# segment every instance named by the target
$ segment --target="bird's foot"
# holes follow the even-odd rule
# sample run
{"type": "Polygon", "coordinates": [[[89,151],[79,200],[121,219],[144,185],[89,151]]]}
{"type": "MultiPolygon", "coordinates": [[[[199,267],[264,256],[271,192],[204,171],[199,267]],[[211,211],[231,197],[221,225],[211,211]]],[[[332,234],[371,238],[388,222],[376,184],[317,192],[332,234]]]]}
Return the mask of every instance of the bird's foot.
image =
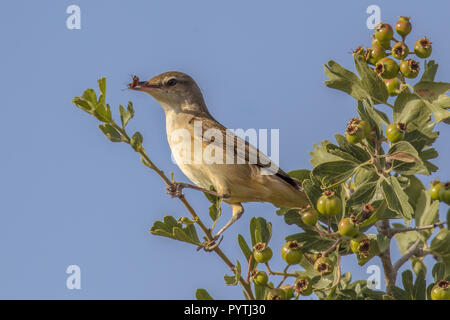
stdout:
{"type": "Polygon", "coordinates": [[[183,183],[179,183],[173,182],[172,184],[167,186],[166,190],[169,195],[173,198],[178,197],[178,198],[182,196],[183,195],[182,192],[183,188],[185,187],[183,183]]]}
{"type": "Polygon", "coordinates": [[[210,241],[206,241],[199,245],[199,247],[197,248],[197,252],[198,251],[202,249],[207,252],[209,252],[213,251],[219,246],[223,239],[223,236],[218,236],[216,237],[210,241]],[[220,237],[220,239],[218,238],[220,237]]]}

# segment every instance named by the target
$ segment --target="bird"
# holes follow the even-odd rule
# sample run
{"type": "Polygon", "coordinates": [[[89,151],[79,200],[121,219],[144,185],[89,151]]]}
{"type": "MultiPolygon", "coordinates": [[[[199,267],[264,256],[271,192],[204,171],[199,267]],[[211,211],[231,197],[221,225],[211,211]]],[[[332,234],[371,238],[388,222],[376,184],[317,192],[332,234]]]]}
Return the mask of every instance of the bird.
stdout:
{"type": "MultiPolygon", "coordinates": [[[[243,202],[267,202],[281,208],[302,208],[308,205],[308,199],[302,188],[300,181],[290,176],[282,170],[267,156],[252,144],[236,135],[216,120],[209,111],[200,88],[191,76],[177,71],[169,71],[158,75],[147,81],[140,81],[136,75],[128,87],[133,90],[148,93],[162,106],[165,114],[167,140],[176,163],[186,177],[194,183],[193,188],[218,196],[231,206],[232,216],[229,220],[217,233],[213,238],[216,239],[244,214],[243,202]],[[206,151],[211,156],[208,158],[201,154],[206,151]],[[210,161],[223,158],[228,161],[210,161]]],[[[182,188],[190,185],[181,183],[177,186],[182,188]]]]}

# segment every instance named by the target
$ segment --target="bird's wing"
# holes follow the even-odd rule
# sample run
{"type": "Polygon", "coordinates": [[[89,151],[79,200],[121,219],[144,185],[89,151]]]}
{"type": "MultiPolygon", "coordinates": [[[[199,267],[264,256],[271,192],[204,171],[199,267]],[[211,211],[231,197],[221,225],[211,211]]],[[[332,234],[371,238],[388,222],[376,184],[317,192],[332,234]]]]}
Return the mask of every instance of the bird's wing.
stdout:
{"type": "Polygon", "coordinates": [[[202,121],[202,139],[204,145],[214,144],[217,148],[223,148],[224,152],[224,160],[226,157],[226,153],[232,155],[235,162],[233,163],[256,165],[261,169],[270,171],[284,181],[300,191],[302,191],[301,182],[296,179],[291,177],[281,169],[266,155],[257,148],[245,140],[236,135],[218,122],[216,120],[202,117],[201,119],[194,116],[191,121],[202,121]],[[215,129],[220,131],[222,137],[226,137],[224,141],[216,138],[212,139],[208,139],[208,134],[205,135],[205,132],[210,129],[215,129]]]}

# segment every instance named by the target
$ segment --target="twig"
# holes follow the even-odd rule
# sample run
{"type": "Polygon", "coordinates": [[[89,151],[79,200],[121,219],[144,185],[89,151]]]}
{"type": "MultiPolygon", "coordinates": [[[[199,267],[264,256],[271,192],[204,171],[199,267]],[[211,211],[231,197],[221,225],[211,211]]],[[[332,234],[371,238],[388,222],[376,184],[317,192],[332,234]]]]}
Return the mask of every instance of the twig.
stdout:
{"type": "MultiPolygon", "coordinates": [[[[287,275],[284,275],[282,279],[278,285],[277,288],[280,288],[281,286],[288,277],[287,275]]],[[[287,265],[283,271],[283,273],[285,273],[286,274],[288,269],[290,266],[291,265],[287,265]]]]}
{"type": "MultiPolygon", "coordinates": [[[[396,276],[396,272],[395,272],[391,261],[390,252],[390,246],[388,246],[387,249],[379,254],[383,267],[385,279],[385,285],[387,294],[391,296],[391,286],[395,284],[396,276]]],[[[375,224],[378,231],[380,233],[387,236],[390,240],[389,236],[388,236],[391,230],[388,220],[381,220],[375,224]]]]}
{"type": "Polygon", "coordinates": [[[337,239],[333,245],[329,248],[321,253],[322,256],[325,256],[334,250],[342,241],[342,239],[337,239]]]}
{"type": "Polygon", "coordinates": [[[253,257],[253,254],[251,254],[249,259],[248,262],[248,268],[246,282],[249,283],[250,281],[250,275],[252,271],[251,269],[251,265],[253,257]]]}
{"type": "Polygon", "coordinates": [[[395,263],[393,267],[393,271],[394,271],[396,275],[401,266],[409,260],[413,255],[421,253],[422,249],[420,247],[419,249],[420,239],[417,239],[413,245],[405,251],[404,255],[395,263]]]}
{"type": "Polygon", "coordinates": [[[267,263],[265,263],[267,270],[270,276],[271,275],[285,276],[290,277],[297,277],[298,275],[296,274],[284,272],[276,272],[271,270],[269,264],[267,263]]]}
{"type": "Polygon", "coordinates": [[[433,229],[437,227],[445,224],[447,222],[436,222],[436,223],[429,225],[424,226],[420,226],[397,229],[391,229],[390,233],[391,237],[398,233],[413,231],[418,231],[422,230],[433,229]]]}

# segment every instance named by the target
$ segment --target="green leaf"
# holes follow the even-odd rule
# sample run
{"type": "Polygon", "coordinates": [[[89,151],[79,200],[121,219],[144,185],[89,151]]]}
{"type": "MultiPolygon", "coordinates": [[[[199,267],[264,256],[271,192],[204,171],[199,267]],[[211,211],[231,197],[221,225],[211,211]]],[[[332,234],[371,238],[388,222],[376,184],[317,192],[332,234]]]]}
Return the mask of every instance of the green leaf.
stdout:
{"type": "Polygon", "coordinates": [[[377,186],[378,182],[367,182],[367,183],[360,185],[351,195],[347,202],[348,207],[349,206],[353,206],[361,204],[369,203],[370,201],[373,197],[375,193],[377,186]]]}
{"type": "Polygon", "coordinates": [[[413,299],[416,300],[425,300],[426,298],[426,286],[425,275],[424,271],[420,271],[420,273],[416,276],[416,280],[414,284],[413,292],[413,299]]]}
{"type": "Polygon", "coordinates": [[[74,97],[72,101],[73,104],[79,108],[85,111],[85,112],[92,113],[95,108],[95,105],[84,99],[79,97],[74,97]]]}
{"type": "Polygon", "coordinates": [[[450,107],[450,97],[449,97],[445,94],[441,95],[436,99],[432,102],[426,102],[426,105],[431,111],[434,115],[435,120],[437,123],[443,121],[447,123],[449,122],[450,115],[450,111],[448,110],[450,107]]]}
{"type": "Polygon", "coordinates": [[[397,300],[411,300],[411,298],[409,294],[404,290],[393,285],[390,287],[392,294],[392,296],[397,300]]]}
{"type": "Polygon", "coordinates": [[[199,288],[198,290],[197,288],[195,295],[197,300],[213,300],[213,299],[206,289],[199,288]]]}
{"type": "Polygon", "coordinates": [[[309,178],[310,176],[310,170],[303,169],[290,171],[289,170],[288,175],[300,181],[301,182],[304,180],[309,178]]]}
{"type": "Polygon", "coordinates": [[[434,279],[434,282],[437,282],[445,278],[446,270],[445,264],[441,262],[439,262],[435,264],[432,270],[432,274],[434,279]]]}
{"type": "Polygon", "coordinates": [[[271,223],[266,221],[263,217],[257,217],[255,223],[255,239],[256,243],[261,242],[268,244],[270,240],[271,236],[271,223]]]}
{"type": "Polygon", "coordinates": [[[237,260],[234,273],[232,276],[226,275],[225,274],[224,278],[226,285],[234,286],[238,284],[241,276],[241,266],[239,261],[237,260]]]}
{"type": "Polygon", "coordinates": [[[101,104],[105,104],[106,90],[106,79],[107,78],[103,77],[99,79],[98,80],[98,84],[101,95],[100,94],[99,101],[97,101],[101,104]]]}
{"type": "MultiPolygon", "coordinates": [[[[408,184],[404,190],[407,195],[409,200],[408,200],[410,204],[417,213],[417,208],[418,200],[425,189],[425,188],[423,184],[417,177],[413,176],[409,176],[407,178],[408,180],[408,184]]],[[[418,216],[416,213],[415,215],[416,221],[418,216]]]]}
{"type": "Polygon", "coordinates": [[[359,55],[354,55],[355,66],[357,71],[361,78],[361,83],[362,87],[366,90],[371,97],[375,98],[378,103],[382,103],[386,102],[389,96],[387,90],[386,86],[379,76],[370,68],[365,60],[359,55]]]}
{"type": "Polygon", "coordinates": [[[255,295],[255,299],[258,300],[264,300],[266,296],[268,290],[269,290],[267,286],[257,285],[255,283],[254,287],[255,295]]]}
{"type": "Polygon", "coordinates": [[[130,145],[132,146],[135,151],[139,151],[142,146],[143,141],[143,137],[141,133],[139,132],[135,132],[130,140],[130,145]]]}
{"type": "Polygon", "coordinates": [[[357,163],[362,163],[367,161],[370,159],[370,155],[363,149],[354,144],[349,143],[344,136],[343,136],[339,134],[335,134],[335,137],[336,141],[341,149],[346,152],[350,154],[353,158],[357,159],[357,163]]]}
{"type": "Polygon", "coordinates": [[[109,124],[100,124],[98,127],[110,141],[115,142],[122,142],[122,136],[114,127],[109,124]]]}
{"type": "Polygon", "coordinates": [[[321,145],[317,145],[315,142],[313,151],[309,152],[309,153],[311,157],[310,162],[312,165],[314,167],[322,163],[331,161],[340,160],[342,160],[337,156],[333,155],[328,152],[327,147],[328,144],[332,144],[327,140],[321,142],[321,145]]]}
{"type": "Polygon", "coordinates": [[[445,94],[446,92],[450,90],[450,83],[443,82],[425,81],[419,81],[414,87],[414,92],[423,99],[427,100],[427,101],[431,102],[435,100],[441,95],[445,94]]]}
{"type": "Polygon", "coordinates": [[[431,242],[431,244],[430,248],[433,253],[434,254],[440,256],[445,256],[450,255],[450,231],[446,228],[442,228],[439,232],[433,239],[431,242]]]}
{"type": "Polygon", "coordinates": [[[389,209],[403,216],[404,220],[411,220],[413,215],[413,208],[409,203],[407,194],[403,191],[397,179],[393,176],[389,176],[388,178],[384,179],[381,183],[382,190],[388,205],[389,209]]]}
{"type": "Polygon", "coordinates": [[[437,65],[434,60],[430,60],[425,66],[425,70],[421,78],[421,82],[424,81],[434,81],[435,76],[437,72],[438,67],[438,63],[437,65]]]}
{"type": "Polygon", "coordinates": [[[316,205],[319,198],[322,194],[322,191],[319,186],[309,179],[307,179],[303,181],[302,185],[303,189],[309,200],[311,205],[317,211],[316,205]]]}
{"type": "MultiPolygon", "coordinates": [[[[247,263],[252,255],[252,250],[248,245],[245,239],[242,235],[238,234],[238,243],[247,261],[247,263]]],[[[250,266],[250,270],[252,270],[255,268],[256,262],[253,258],[250,266]]]]}
{"type": "Polygon", "coordinates": [[[405,141],[401,141],[392,145],[387,154],[386,160],[392,162],[392,168],[397,172],[406,175],[412,175],[418,173],[427,174],[428,172],[425,167],[417,151],[409,142],[405,141]]]}
{"type": "Polygon", "coordinates": [[[122,128],[125,128],[127,124],[129,121],[133,116],[129,111],[130,110],[126,110],[123,105],[120,104],[119,107],[120,116],[121,120],[122,128]]]}
{"type": "Polygon", "coordinates": [[[425,106],[425,102],[416,95],[404,90],[399,95],[395,101],[394,105],[393,120],[395,122],[399,122],[407,124],[408,131],[411,131],[415,129],[421,129],[423,125],[427,123],[429,120],[431,113],[425,106]]]}
{"type": "Polygon", "coordinates": [[[112,114],[109,105],[99,104],[97,104],[97,105],[94,111],[93,110],[93,115],[99,120],[103,122],[108,123],[112,121],[112,114]]]}
{"type": "Polygon", "coordinates": [[[96,106],[98,103],[96,94],[95,90],[91,89],[87,89],[83,92],[82,97],[82,98],[90,103],[94,106],[96,106]]]}
{"type": "Polygon", "coordinates": [[[302,243],[302,249],[304,252],[324,250],[328,249],[332,245],[334,241],[326,239],[320,237],[317,232],[304,232],[302,233],[298,233],[290,235],[285,238],[287,242],[288,241],[296,240],[297,242],[302,243]]]}
{"type": "Polygon", "coordinates": [[[201,245],[197,235],[194,224],[190,224],[185,227],[172,216],[165,216],[162,221],[155,221],[153,225],[150,230],[151,234],[162,236],[189,243],[196,245],[201,245]]]}
{"type": "Polygon", "coordinates": [[[315,167],[312,171],[312,175],[321,183],[324,188],[331,188],[349,179],[353,174],[358,164],[350,161],[334,161],[323,163],[315,167]]]}
{"type": "Polygon", "coordinates": [[[401,277],[402,275],[402,281],[404,289],[411,297],[413,296],[414,286],[413,279],[413,275],[411,271],[409,270],[405,270],[407,271],[402,272],[401,277]]]}
{"type": "Polygon", "coordinates": [[[379,178],[378,174],[376,172],[373,168],[367,169],[363,167],[360,167],[355,170],[354,181],[355,186],[358,187],[369,182],[374,182],[378,180],[379,178]]]}
{"type": "MultiPolygon", "coordinates": [[[[439,218],[439,211],[438,213],[439,205],[439,201],[437,200],[433,201],[432,202],[430,192],[423,190],[418,198],[415,198],[416,202],[416,206],[415,215],[416,226],[421,226],[430,225],[437,222],[439,218]]],[[[423,230],[419,231],[422,236],[426,239],[430,237],[433,232],[433,229],[423,230]]]]}

